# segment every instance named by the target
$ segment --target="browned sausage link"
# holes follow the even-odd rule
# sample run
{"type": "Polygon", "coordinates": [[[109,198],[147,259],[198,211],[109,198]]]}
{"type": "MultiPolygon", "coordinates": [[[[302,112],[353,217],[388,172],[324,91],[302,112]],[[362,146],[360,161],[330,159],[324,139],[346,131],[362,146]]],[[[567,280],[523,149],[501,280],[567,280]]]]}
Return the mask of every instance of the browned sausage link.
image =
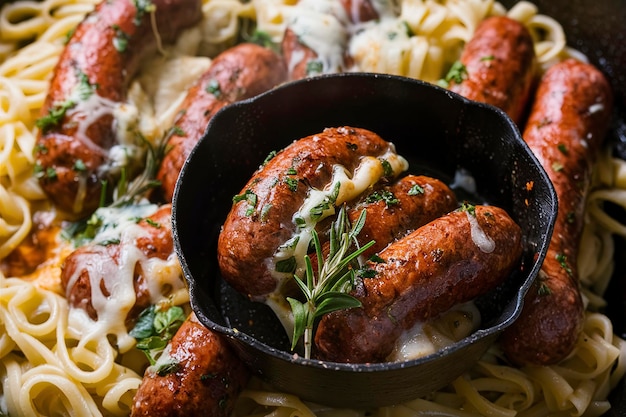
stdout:
{"type": "Polygon", "coordinates": [[[182,325],[170,342],[165,354],[174,364],[172,372],[166,372],[154,367],[148,368],[134,398],[131,414],[132,417],[198,417],[202,416],[219,417],[230,416],[239,393],[247,383],[248,371],[240,360],[232,351],[223,337],[200,324],[193,313],[182,325]]]}
{"type": "Polygon", "coordinates": [[[282,53],[287,66],[290,80],[297,80],[305,78],[309,75],[311,63],[317,61],[318,55],[313,49],[301,43],[296,34],[292,29],[286,28],[281,45],[282,53]]]}
{"type": "Polygon", "coordinates": [[[392,351],[395,342],[402,332],[412,327],[415,323],[433,318],[457,304],[469,301],[493,288],[505,280],[518,264],[522,252],[521,229],[502,209],[490,206],[475,206],[475,214],[460,210],[454,211],[431,222],[392,244],[379,254],[384,262],[367,264],[375,273],[374,278],[364,278],[352,294],[362,302],[362,307],[330,313],[322,318],[315,337],[318,358],[339,362],[359,363],[384,361],[392,351]],[[486,238],[478,237],[482,230],[495,244],[489,249],[486,238]]]}
{"type": "Polygon", "coordinates": [[[377,11],[370,0],[340,0],[340,1],[348,16],[352,23],[360,23],[378,19],[379,15],[377,11]]]}
{"type": "Polygon", "coordinates": [[[108,151],[116,142],[113,114],[114,107],[126,98],[127,85],[144,57],[157,49],[156,31],[163,42],[172,42],[179,32],[197,22],[201,17],[201,2],[197,0],[154,0],[145,4],[154,6],[154,27],[150,10],[135,5],[143,3],[130,0],[105,0],[79,25],[61,55],[53,75],[40,122],[47,120],[48,124],[41,124],[37,147],[37,165],[42,186],[52,201],[65,211],[79,215],[86,215],[98,207],[101,190],[101,180],[108,179],[111,173],[102,168],[108,160],[108,151]]]}
{"type": "Polygon", "coordinates": [[[376,134],[365,129],[342,127],[326,129],[322,132],[299,140],[284,149],[255,173],[239,195],[253,197],[242,199],[234,204],[226,220],[218,241],[218,259],[223,278],[241,293],[248,295],[266,295],[275,289],[276,281],[272,276],[267,264],[279,246],[291,238],[297,228],[291,217],[302,205],[311,188],[322,189],[331,181],[334,165],[343,165],[350,173],[357,167],[362,157],[367,155],[375,157],[383,155],[392,146],[376,134]]]}
{"type": "MultiPolygon", "coordinates": [[[[131,244],[140,250],[148,258],[156,257],[166,260],[173,253],[173,242],[171,222],[171,205],[164,205],[152,215],[137,222],[144,232],[133,242],[125,242],[106,244],[88,244],[77,249],[68,256],[64,262],[61,277],[61,281],[70,305],[74,307],[84,309],[92,319],[97,320],[98,314],[92,303],[92,279],[98,278],[90,275],[99,272],[98,265],[119,264],[121,256],[121,252],[125,250],[124,245],[131,244]]],[[[139,263],[135,268],[133,284],[136,296],[135,304],[129,312],[126,319],[129,325],[150,303],[150,295],[145,276],[139,263]]],[[[109,296],[109,290],[103,280],[99,285],[105,295],[109,296]]]]}
{"type": "Polygon", "coordinates": [[[489,17],[479,24],[471,40],[466,44],[461,57],[461,62],[464,66],[466,71],[466,79],[459,83],[452,80],[451,90],[471,99],[493,105],[503,110],[517,123],[521,122],[532,87],[535,70],[535,57],[533,41],[530,34],[523,24],[504,16],[489,17]]]}
{"type": "Polygon", "coordinates": [[[379,252],[392,242],[411,232],[417,228],[457,208],[457,200],[451,189],[438,179],[425,176],[408,175],[391,184],[375,191],[359,201],[355,206],[348,211],[348,217],[353,224],[364,209],[366,213],[366,221],[358,237],[359,243],[363,245],[373,240],[377,242],[362,255],[367,258],[374,254],[379,252]]]}
{"type": "Polygon", "coordinates": [[[157,178],[161,181],[165,200],[171,201],[178,176],[186,159],[206,128],[210,120],[217,111],[228,104],[255,96],[270,89],[286,80],[286,68],[282,57],[270,50],[255,44],[241,44],[225,51],[215,58],[210,68],[190,89],[180,108],[179,115],[174,123],[176,127],[173,136],[168,139],[168,151],[161,165],[157,178]]]}
{"type": "Polygon", "coordinates": [[[502,346],[508,357],[516,363],[543,365],[556,363],[567,356],[575,346],[583,321],[583,305],[579,291],[577,267],[578,247],[582,232],[585,201],[590,182],[593,161],[607,131],[612,102],[610,87],[603,75],[591,65],[572,60],[567,60],[550,68],[542,78],[523,137],[544,167],[555,187],[559,204],[557,218],[550,245],[540,275],[526,297],[522,315],[504,334],[501,340],[502,346]]]}

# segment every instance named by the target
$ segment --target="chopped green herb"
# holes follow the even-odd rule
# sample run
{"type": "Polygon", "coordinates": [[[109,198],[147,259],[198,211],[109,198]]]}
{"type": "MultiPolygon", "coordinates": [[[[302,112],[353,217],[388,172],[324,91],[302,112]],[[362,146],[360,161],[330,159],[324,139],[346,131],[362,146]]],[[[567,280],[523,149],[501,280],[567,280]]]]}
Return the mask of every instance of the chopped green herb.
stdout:
{"type": "Polygon", "coordinates": [[[181,364],[177,361],[173,360],[172,361],[162,364],[155,371],[157,375],[162,377],[170,374],[175,372],[179,369],[180,365],[181,364]]]}
{"type": "Polygon", "coordinates": [[[73,170],[81,172],[86,171],[86,166],[82,160],[81,159],[77,159],[74,163],[73,170]]]}
{"type": "Polygon", "coordinates": [[[98,242],[97,244],[101,246],[106,246],[115,245],[120,243],[120,239],[116,238],[110,238],[112,239],[108,239],[98,242]]]}
{"type": "Polygon", "coordinates": [[[161,225],[159,222],[157,222],[150,218],[146,218],[145,220],[147,224],[158,229],[162,226],[161,225]]]}
{"type": "Polygon", "coordinates": [[[267,156],[262,164],[262,166],[264,166],[277,155],[277,151],[273,150],[267,156]]]}
{"type": "Polygon", "coordinates": [[[211,79],[207,85],[206,90],[208,93],[213,94],[216,98],[220,97],[222,93],[221,91],[221,87],[217,79],[211,79]]]}
{"type": "Polygon", "coordinates": [[[324,65],[323,67],[323,62],[319,60],[310,60],[307,62],[306,69],[306,74],[308,75],[312,75],[321,74],[323,71],[324,65]]]}
{"type": "Polygon", "coordinates": [[[297,175],[297,170],[293,167],[289,168],[285,173],[287,175],[297,175]]]}
{"type": "Polygon", "coordinates": [[[55,105],[49,109],[48,114],[37,119],[35,123],[38,128],[45,132],[49,131],[52,128],[59,125],[64,117],[67,111],[75,105],[75,102],[71,100],[67,100],[63,102],[55,105]]]}
{"type": "Polygon", "coordinates": [[[425,193],[424,188],[417,184],[414,184],[409,190],[407,194],[413,196],[423,194],[425,193]]]}
{"type": "Polygon", "coordinates": [[[393,168],[390,162],[383,158],[378,158],[383,168],[383,174],[386,178],[387,177],[393,176],[394,173],[393,168]]]}
{"type": "Polygon", "coordinates": [[[481,57],[480,61],[484,62],[487,61],[491,61],[495,59],[494,55],[489,55],[481,57]]]}
{"type": "Polygon", "coordinates": [[[286,183],[290,191],[294,192],[297,191],[298,185],[299,180],[296,178],[287,177],[284,179],[285,185],[286,183]]]}
{"type": "Polygon", "coordinates": [[[365,200],[366,203],[370,204],[382,201],[384,201],[387,207],[398,204],[400,202],[395,195],[391,192],[387,190],[379,190],[381,191],[376,191],[369,195],[365,200]]]}
{"type": "Polygon", "coordinates": [[[137,10],[137,12],[133,20],[134,26],[139,26],[144,18],[145,14],[150,13],[156,11],[156,7],[151,0],[132,0],[137,10]]]}
{"type": "Polygon", "coordinates": [[[410,37],[414,36],[415,34],[414,32],[408,23],[408,22],[403,20],[402,23],[403,26],[405,30],[407,36],[410,37]]]}
{"type": "Polygon", "coordinates": [[[438,81],[438,85],[442,87],[447,88],[450,86],[450,82],[454,81],[457,85],[461,83],[468,78],[468,74],[467,69],[464,64],[460,61],[453,62],[453,64],[444,79],[438,81]]]}
{"type": "Polygon", "coordinates": [[[545,282],[541,282],[538,289],[538,295],[542,296],[546,296],[551,294],[551,290],[550,289],[545,282]]]}
{"type": "Polygon", "coordinates": [[[556,259],[569,276],[573,276],[573,273],[570,266],[568,265],[567,260],[567,256],[564,254],[557,254],[555,257],[556,259]]]}
{"type": "Polygon", "coordinates": [[[263,206],[261,212],[260,220],[263,222],[267,221],[269,214],[270,211],[273,205],[268,203],[263,206]]]}
{"type": "Polygon", "coordinates": [[[464,201],[461,206],[459,210],[462,211],[468,212],[470,215],[474,216],[476,215],[475,210],[476,206],[466,201],[464,201]]]}
{"type": "Polygon", "coordinates": [[[358,149],[358,145],[353,143],[348,142],[346,145],[349,150],[353,151],[357,151],[358,149]]]}
{"type": "Polygon", "coordinates": [[[126,52],[130,38],[130,36],[121,29],[118,25],[115,24],[111,26],[115,33],[113,40],[113,45],[118,52],[126,52]]]}
{"type": "Polygon", "coordinates": [[[562,154],[567,155],[568,155],[569,152],[567,146],[565,144],[561,143],[560,142],[557,146],[558,149],[562,154]]]}
{"type": "Polygon", "coordinates": [[[366,266],[358,270],[358,276],[362,278],[374,278],[377,274],[376,270],[373,269],[366,266]]]}

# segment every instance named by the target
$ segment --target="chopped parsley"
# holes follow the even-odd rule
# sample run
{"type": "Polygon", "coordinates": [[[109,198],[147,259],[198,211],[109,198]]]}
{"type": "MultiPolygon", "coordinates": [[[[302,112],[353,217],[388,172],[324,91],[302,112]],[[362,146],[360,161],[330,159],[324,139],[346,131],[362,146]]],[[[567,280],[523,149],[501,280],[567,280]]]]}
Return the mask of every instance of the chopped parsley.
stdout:
{"type": "Polygon", "coordinates": [[[453,62],[453,64],[444,79],[438,81],[438,85],[442,87],[447,88],[450,86],[450,82],[454,82],[458,85],[468,78],[468,74],[467,69],[464,64],[460,61],[453,62]]]}
{"type": "Polygon", "coordinates": [[[121,29],[118,25],[115,24],[111,26],[115,33],[113,40],[113,45],[118,52],[126,52],[130,38],[130,36],[121,29]]]}
{"type": "Polygon", "coordinates": [[[284,179],[284,183],[288,186],[289,190],[293,192],[297,191],[298,185],[298,180],[297,178],[287,177],[284,179]]]}
{"type": "Polygon", "coordinates": [[[400,202],[395,195],[391,191],[385,190],[376,191],[369,195],[365,200],[366,203],[371,204],[382,201],[384,201],[387,207],[398,204],[400,202]]]}
{"type": "Polygon", "coordinates": [[[393,168],[390,162],[383,158],[379,158],[379,162],[380,161],[383,168],[383,173],[385,177],[389,177],[393,175],[394,173],[393,168]]]}
{"type": "Polygon", "coordinates": [[[408,195],[413,196],[423,194],[425,193],[424,189],[418,184],[416,184],[412,186],[407,193],[408,195]]]}
{"type": "Polygon", "coordinates": [[[208,83],[205,89],[208,93],[213,95],[217,98],[218,98],[222,95],[221,88],[221,87],[217,79],[211,79],[208,83]]]}
{"type": "Polygon", "coordinates": [[[567,260],[567,256],[564,254],[560,253],[555,256],[555,258],[566,272],[569,276],[573,276],[573,273],[570,266],[568,265],[567,260]]]}
{"type": "Polygon", "coordinates": [[[137,12],[134,18],[133,22],[135,26],[139,26],[145,14],[154,12],[156,10],[156,6],[152,2],[151,0],[132,0],[137,10],[137,12]]]}
{"type": "Polygon", "coordinates": [[[237,195],[233,197],[233,203],[237,203],[241,201],[246,201],[248,204],[245,215],[250,216],[252,215],[256,206],[258,200],[258,196],[255,193],[248,189],[244,193],[237,195]]]}
{"type": "Polygon", "coordinates": [[[306,69],[306,74],[308,75],[312,75],[321,74],[323,71],[324,65],[323,67],[323,62],[319,60],[310,60],[307,62],[306,69]]]}

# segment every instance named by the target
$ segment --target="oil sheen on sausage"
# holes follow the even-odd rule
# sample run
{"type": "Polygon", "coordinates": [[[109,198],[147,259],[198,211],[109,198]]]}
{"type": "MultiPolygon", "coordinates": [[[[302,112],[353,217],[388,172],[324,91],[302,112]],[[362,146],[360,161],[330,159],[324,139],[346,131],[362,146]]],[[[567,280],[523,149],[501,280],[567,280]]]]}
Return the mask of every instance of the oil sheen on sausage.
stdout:
{"type": "Polygon", "coordinates": [[[612,100],[610,86],[601,72],[591,65],[570,59],[554,65],[543,76],[537,91],[531,114],[523,134],[524,139],[542,164],[555,188],[558,200],[558,214],[549,248],[539,276],[527,295],[521,317],[502,335],[501,344],[508,358],[518,364],[549,365],[562,360],[573,350],[583,325],[584,308],[579,289],[577,266],[578,248],[583,228],[585,202],[590,183],[593,162],[607,131],[611,112],[612,100]]]}
{"type": "Polygon", "coordinates": [[[115,180],[120,174],[108,153],[118,140],[115,130],[114,110],[125,101],[129,82],[143,59],[157,50],[157,32],[161,42],[173,42],[181,31],[199,21],[201,17],[201,2],[197,0],[158,0],[143,3],[130,0],[108,0],[102,2],[79,24],[61,55],[53,74],[40,121],[40,132],[37,142],[36,167],[41,185],[52,201],[62,210],[80,217],[91,213],[99,206],[103,181],[115,180]]]}
{"type": "Polygon", "coordinates": [[[460,73],[461,82],[451,82],[451,90],[473,100],[493,105],[505,111],[518,125],[522,120],[531,90],[535,73],[535,55],[533,41],[530,34],[524,25],[510,18],[503,16],[489,17],[481,22],[477,28],[472,38],[465,46],[460,60],[464,67],[466,74],[460,73]]]}
{"type": "Polygon", "coordinates": [[[423,226],[389,246],[378,254],[383,261],[375,262],[370,261],[367,266],[376,274],[371,278],[362,278],[351,294],[362,302],[362,307],[333,312],[323,317],[315,335],[316,354],[318,358],[331,361],[353,363],[382,362],[390,355],[399,336],[418,322],[433,318],[456,305],[470,300],[489,291],[504,281],[519,263],[522,251],[521,229],[502,209],[491,206],[476,206],[472,209],[456,210],[423,226]]]}
{"type": "Polygon", "coordinates": [[[189,318],[184,322],[167,346],[160,360],[174,365],[171,372],[160,372],[158,364],[147,369],[133,401],[131,417],[225,417],[230,416],[236,399],[248,380],[249,374],[243,363],[232,351],[224,337],[204,327],[192,313],[189,318]]]}
{"type": "Polygon", "coordinates": [[[291,240],[305,251],[301,255],[302,260],[308,247],[310,234],[317,222],[334,213],[334,206],[357,197],[380,179],[389,176],[394,177],[407,168],[407,162],[395,153],[395,147],[373,132],[361,128],[341,127],[326,129],[322,132],[299,140],[284,149],[258,170],[235,198],[233,206],[223,226],[218,242],[218,261],[223,278],[241,293],[252,296],[262,296],[274,291],[278,284],[275,274],[276,261],[274,257],[280,246],[291,240]],[[339,186],[340,192],[333,197],[334,186],[339,186]]]}
{"type": "Polygon", "coordinates": [[[228,49],[216,57],[208,70],[190,89],[180,108],[174,124],[176,128],[168,139],[167,146],[168,151],[161,164],[157,177],[161,184],[165,200],[171,201],[177,179],[183,164],[193,148],[204,132],[210,120],[218,110],[231,103],[255,96],[270,89],[286,80],[286,68],[282,57],[269,49],[255,44],[244,43],[228,49]]]}

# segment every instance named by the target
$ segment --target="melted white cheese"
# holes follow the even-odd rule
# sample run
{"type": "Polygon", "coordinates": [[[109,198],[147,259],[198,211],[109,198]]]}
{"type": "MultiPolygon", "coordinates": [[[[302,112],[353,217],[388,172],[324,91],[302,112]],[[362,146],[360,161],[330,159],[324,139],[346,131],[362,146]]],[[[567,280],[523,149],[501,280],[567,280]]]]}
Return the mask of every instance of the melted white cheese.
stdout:
{"type": "Polygon", "coordinates": [[[466,211],[466,216],[470,225],[471,233],[471,238],[474,243],[482,252],[487,253],[492,253],[495,249],[495,243],[493,239],[485,233],[479,224],[475,216],[468,211],[466,211]]]}
{"type": "Polygon", "coordinates": [[[466,337],[479,327],[481,315],[473,302],[468,302],[454,307],[428,323],[418,322],[399,337],[395,344],[394,349],[387,359],[389,361],[405,361],[415,359],[429,355],[466,337]]]}
{"type": "MultiPolygon", "coordinates": [[[[93,339],[115,334],[120,351],[125,352],[135,344],[134,338],[128,335],[125,325],[126,316],[135,303],[134,277],[136,268],[140,266],[149,289],[151,302],[155,304],[168,294],[184,287],[181,270],[174,254],[165,260],[156,257],[148,258],[135,244],[138,239],[147,235],[146,229],[137,224],[137,219],[151,216],[159,207],[151,204],[137,204],[120,209],[107,207],[98,209],[95,214],[102,219],[103,226],[93,240],[94,245],[91,250],[96,253],[102,253],[103,257],[81,257],[75,273],[68,281],[68,288],[72,288],[83,271],[87,271],[91,287],[91,302],[99,318],[86,327],[86,339],[93,339]],[[101,260],[107,259],[105,242],[119,242],[120,246],[119,258],[105,262],[101,260]],[[102,291],[102,284],[106,289],[108,295],[102,291]]],[[[79,312],[73,315],[79,317],[79,312]]]]}

